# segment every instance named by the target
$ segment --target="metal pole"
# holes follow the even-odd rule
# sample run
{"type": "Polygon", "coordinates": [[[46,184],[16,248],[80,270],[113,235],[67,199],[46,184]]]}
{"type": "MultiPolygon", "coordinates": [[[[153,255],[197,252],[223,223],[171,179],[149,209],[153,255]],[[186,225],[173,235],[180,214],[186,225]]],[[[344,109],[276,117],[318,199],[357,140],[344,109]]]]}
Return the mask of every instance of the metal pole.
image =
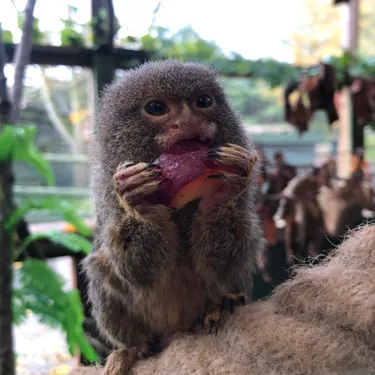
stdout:
{"type": "MultiPolygon", "coordinates": [[[[355,129],[355,117],[353,111],[351,90],[347,83],[342,89],[341,94],[341,101],[339,111],[340,122],[339,127],[340,131],[338,145],[338,156],[337,160],[338,164],[338,177],[343,178],[349,178],[351,171],[352,157],[353,147],[354,149],[353,137],[355,129]]],[[[358,30],[359,0],[349,0],[347,3],[338,5],[341,7],[343,25],[342,26],[342,45],[343,49],[352,55],[356,54],[358,46],[358,30]]]]}

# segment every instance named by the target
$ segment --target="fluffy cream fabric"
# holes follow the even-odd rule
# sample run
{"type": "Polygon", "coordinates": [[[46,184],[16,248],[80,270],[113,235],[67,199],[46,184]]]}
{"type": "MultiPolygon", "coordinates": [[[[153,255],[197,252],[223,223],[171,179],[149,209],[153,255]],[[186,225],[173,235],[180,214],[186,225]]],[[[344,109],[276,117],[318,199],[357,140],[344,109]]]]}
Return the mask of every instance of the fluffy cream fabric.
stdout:
{"type": "MultiPolygon", "coordinates": [[[[132,372],[135,375],[219,375],[224,374],[247,375],[362,375],[375,374],[375,226],[366,226],[350,234],[349,238],[325,261],[319,266],[298,269],[294,278],[280,286],[268,300],[251,304],[237,309],[220,330],[218,336],[210,335],[187,335],[176,337],[165,351],[158,356],[137,363],[132,372]]],[[[82,368],[74,371],[72,375],[99,375],[101,370],[96,368],[82,368]]]]}

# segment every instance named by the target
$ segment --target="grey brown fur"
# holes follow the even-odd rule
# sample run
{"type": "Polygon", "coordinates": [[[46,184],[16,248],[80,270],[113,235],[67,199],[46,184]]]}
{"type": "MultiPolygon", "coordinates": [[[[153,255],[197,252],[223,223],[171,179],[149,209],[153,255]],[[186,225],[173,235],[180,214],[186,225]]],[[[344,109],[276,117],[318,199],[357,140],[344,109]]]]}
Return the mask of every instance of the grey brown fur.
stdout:
{"type": "MultiPolygon", "coordinates": [[[[183,101],[200,92],[212,91],[220,109],[209,113],[209,120],[218,126],[211,147],[215,147],[228,143],[240,146],[252,153],[254,149],[252,144],[248,141],[239,120],[228,103],[216,73],[206,66],[172,60],[163,62],[152,62],[127,72],[124,79],[106,88],[103,94],[99,116],[93,138],[92,173],[92,187],[97,223],[97,229],[94,249],[86,261],[86,272],[89,282],[89,298],[92,304],[94,316],[103,334],[119,348],[145,348],[155,335],[162,337],[190,327],[194,320],[220,301],[224,294],[244,292],[250,297],[252,286],[252,274],[257,252],[263,243],[260,227],[254,208],[257,168],[249,169],[248,181],[235,199],[227,199],[204,214],[197,210],[197,202],[193,202],[173,216],[168,210],[159,207],[145,215],[131,215],[120,205],[113,183],[113,177],[119,164],[128,161],[134,163],[151,163],[161,154],[154,143],[160,129],[140,115],[140,107],[146,95],[170,97],[183,101]]],[[[106,371],[116,373],[123,370],[119,366],[106,371]]]]}

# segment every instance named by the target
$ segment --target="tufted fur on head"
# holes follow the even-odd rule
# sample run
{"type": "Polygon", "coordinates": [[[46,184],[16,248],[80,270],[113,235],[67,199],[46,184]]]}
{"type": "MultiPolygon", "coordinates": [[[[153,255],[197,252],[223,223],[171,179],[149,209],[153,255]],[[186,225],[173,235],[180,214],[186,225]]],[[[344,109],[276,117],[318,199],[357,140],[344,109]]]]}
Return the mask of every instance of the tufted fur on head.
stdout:
{"type": "Polygon", "coordinates": [[[131,159],[135,162],[151,162],[158,157],[160,152],[155,148],[153,143],[159,129],[151,122],[140,115],[140,109],[148,96],[156,96],[169,97],[174,100],[190,100],[197,92],[212,91],[218,106],[208,115],[217,128],[214,138],[213,147],[228,142],[246,146],[246,137],[238,119],[231,107],[221,86],[218,74],[207,66],[198,63],[184,62],[177,60],[168,60],[162,62],[149,62],[137,68],[127,71],[122,79],[104,89],[101,100],[98,121],[95,131],[93,155],[98,154],[106,161],[111,172],[124,160],[131,159]]]}

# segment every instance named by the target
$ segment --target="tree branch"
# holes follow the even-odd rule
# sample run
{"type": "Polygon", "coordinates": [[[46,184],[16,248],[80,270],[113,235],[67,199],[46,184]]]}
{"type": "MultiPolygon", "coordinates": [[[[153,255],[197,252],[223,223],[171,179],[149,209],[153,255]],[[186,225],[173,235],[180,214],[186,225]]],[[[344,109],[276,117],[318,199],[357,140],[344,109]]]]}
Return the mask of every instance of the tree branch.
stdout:
{"type": "MultiPolygon", "coordinates": [[[[5,228],[5,224],[10,214],[10,202],[12,201],[11,168],[10,160],[0,162],[0,333],[0,375],[13,375],[15,371],[13,355],[12,318],[12,312],[11,305],[12,299],[11,295],[12,277],[12,254],[10,233],[5,228]]],[[[9,114],[10,108],[4,71],[6,60],[5,50],[2,37],[2,30],[0,25],[0,105],[1,112],[0,115],[0,134],[7,119],[9,114]]]]}
{"type": "Polygon", "coordinates": [[[11,2],[13,5],[15,9],[18,14],[22,13],[23,11],[20,10],[17,6],[14,0],[11,0],[11,2]]]}
{"type": "Polygon", "coordinates": [[[24,21],[22,31],[22,37],[15,54],[15,73],[13,90],[12,95],[12,109],[10,119],[13,124],[18,123],[20,111],[20,106],[22,98],[24,84],[23,84],[26,68],[28,64],[30,56],[32,45],[33,24],[34,18],[33,14],[35,6],[37,0],[28,0],[27,4],[26,4],[24,21]]]}
{"type": "Polygon", "coordinates": [[[161,7],[162,3],[162,1],[159,1],[153,12],[153,16],[151,24],[151,26],[155,26],[156,22],[156,19],[161,7]]]}
{"type": "MultiPolygon", "coordinates": [[[[13,348],[12,325],[13,318],[12,307],[12,269],[13,257],[11,233],[5,227],[14,205],[12,191],[13,177],[11,159],[0,162],[0,375],[14,375],[15,371],[13,348]]],[[[13,107],[9,102],[4,69],[6,62],[6,56],[0,27],[0,133],[4,125],[8,123],[16,123],[18,120],[20,103],[23,91],[23,83],[26,67],[29,61],[32,44],[33,12],[37,0],[28,0],[25,13],[22,38],[20,43],[17,47],[15,57],[15,72],[13,92],[13,107]]]]}
{"type": "Polygon", "coordinates": [[[40,68],[41,76],[43,83],[41,90],[44,105],[47,113],[52,122],[55,129],[66,143],[69,147],[71,152],[76,153],[78,152],[75,142],[73,138],[68,131],[59,115],[55,104],[52,98],[49,80],[45,72],[44,68],[40,68]]]}
{"type": "Polygon", "coordinates": [[[0,23],[0,100],[3,104],[3,102],[7,102],[9,103],[8,93],[6,83],[6,77],[4,73],[4,68],[7,62],[7,59],[5,49],[3,42],[2,33],[2,28],[0,23]]]}

